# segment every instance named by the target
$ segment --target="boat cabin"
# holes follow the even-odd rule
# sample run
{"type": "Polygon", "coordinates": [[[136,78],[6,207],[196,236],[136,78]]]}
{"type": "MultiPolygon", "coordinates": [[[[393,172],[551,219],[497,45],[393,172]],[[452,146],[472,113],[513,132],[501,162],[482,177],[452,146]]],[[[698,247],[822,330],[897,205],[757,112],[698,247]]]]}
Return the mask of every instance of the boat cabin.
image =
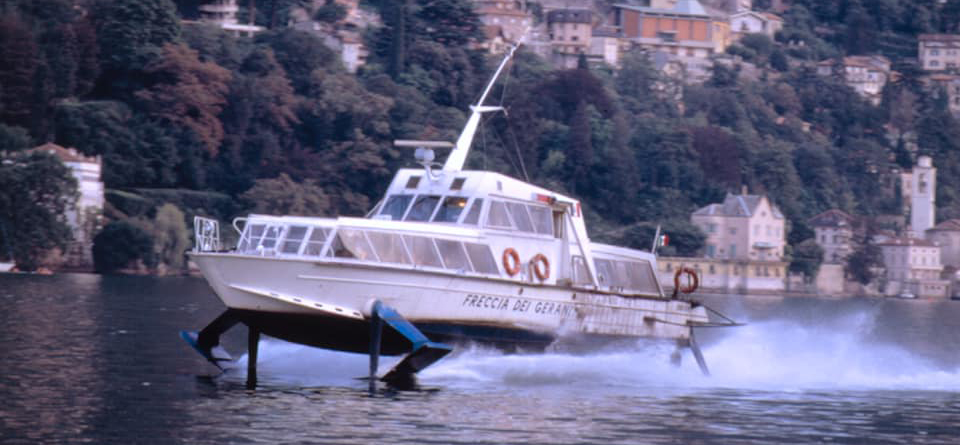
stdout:
{"type": "Polygon", "coordinates": [[[655,258],[651,253],[593,243],[587,238],[579,201],[495,172],[479,171],[432,171],[421,169],[401,169],[395,176],[384,197],[365,218],[323,218],[253,215],[235,222],[235,226],[241,234],[235,253],[246,255],[271,256],[343,262],[376,263],[380,266],[466,275],[538,285],[555,285],[599,291],[652,296],[663,295],[655,274],[655,258]],[[236,226],[239,221],[245,221],[244,227],[236,226]]]}

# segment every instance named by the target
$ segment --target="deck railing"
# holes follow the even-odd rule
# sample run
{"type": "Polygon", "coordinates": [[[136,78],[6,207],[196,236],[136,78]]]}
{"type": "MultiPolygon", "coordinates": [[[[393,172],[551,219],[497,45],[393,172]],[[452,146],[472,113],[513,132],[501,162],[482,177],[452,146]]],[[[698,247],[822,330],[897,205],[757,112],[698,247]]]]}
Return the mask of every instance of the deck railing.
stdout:
{"type": "Polygon", "coordinates": [[[197,216],[194,219],[195,241],[194,252],[214,252],[221,250],[221,245],[218,220],[197,216]]]}

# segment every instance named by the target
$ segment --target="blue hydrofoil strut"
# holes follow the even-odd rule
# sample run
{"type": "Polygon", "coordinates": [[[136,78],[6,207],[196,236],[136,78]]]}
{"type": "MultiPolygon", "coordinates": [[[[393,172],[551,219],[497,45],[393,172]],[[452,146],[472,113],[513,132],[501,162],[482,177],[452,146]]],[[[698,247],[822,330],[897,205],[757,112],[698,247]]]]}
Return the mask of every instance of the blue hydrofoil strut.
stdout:
{"type": "Polygon", "coordinates": [[[397,311],[378,300],[372,303],[370,319],[370,390],[374,390],[379,357],[382,332],[382,327],[384,323],[412,343],[411,351],[379,380],[396,387],[413,387],[415,379],[414,375],[439,360],[452,351],[452,347],[446,344],[432,341],[397,311]]]}

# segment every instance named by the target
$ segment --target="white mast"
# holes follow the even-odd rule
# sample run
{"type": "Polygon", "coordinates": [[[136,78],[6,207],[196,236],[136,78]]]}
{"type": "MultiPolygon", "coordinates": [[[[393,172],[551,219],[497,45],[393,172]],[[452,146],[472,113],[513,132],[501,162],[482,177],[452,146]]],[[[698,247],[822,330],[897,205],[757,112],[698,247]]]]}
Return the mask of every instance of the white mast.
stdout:
{"type": "Polygon", "coordinates": [[[463,130],[456,143],[455,147],[451,152],[443,166],[443,170],[448,171],[458,171],[462,169],[474,137],[482,113],[502,110],[503,108],[499,106],[483,106],[485,99],[505,66],[521,43],[519,42],[511,48],[497,69],[492,78],[486,87],[476,105],[470,107],[472,112],[463,130]]]}

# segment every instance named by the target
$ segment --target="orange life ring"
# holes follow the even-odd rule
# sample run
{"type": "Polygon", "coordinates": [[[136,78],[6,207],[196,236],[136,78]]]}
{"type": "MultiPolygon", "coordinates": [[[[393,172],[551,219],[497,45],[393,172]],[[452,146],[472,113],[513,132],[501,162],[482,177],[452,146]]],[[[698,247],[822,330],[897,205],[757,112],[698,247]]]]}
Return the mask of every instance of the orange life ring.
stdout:
{"type": "Polygon", "coordinates": [[[689,294],[695,291],[699,285],[698,277],[696,271],[690,268],[682,267],[677,269],[674,276],[674,288],[682,293],[689,294]],[[686,275],[688,278],[686,286],[680,286],[680,279],[682,275],[686,275]]]}
{"type": "Polygon", "coordinates": [[[502,258],[502,262],[504,269],[507,273],[511,277],[517,274],[520,270],[520,259],[519,255],[515,249],[511,248],[508,248],[503,251],[502,258]]]}
{"type": "Polygon", "coordinates": [[[538,253],[531,259],[531,263],[533,267],[533,271],[538,280],[542,282],[549,278],[550,274],[550,265],[548,260],[546,256],[540,253],[538,253]]]}

